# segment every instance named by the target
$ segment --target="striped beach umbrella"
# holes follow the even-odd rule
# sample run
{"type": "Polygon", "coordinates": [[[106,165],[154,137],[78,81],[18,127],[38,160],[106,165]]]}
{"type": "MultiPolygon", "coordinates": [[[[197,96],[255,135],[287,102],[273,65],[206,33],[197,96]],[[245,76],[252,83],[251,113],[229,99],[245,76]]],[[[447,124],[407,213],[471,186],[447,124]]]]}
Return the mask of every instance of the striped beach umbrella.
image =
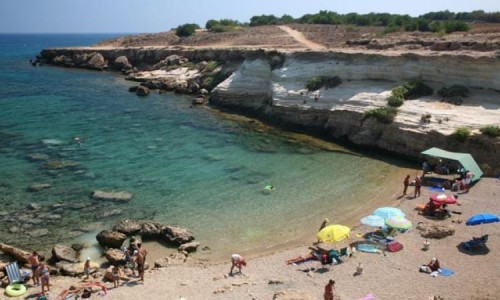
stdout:
{"type": "Polygon", "coordinates": [[[379,216],[383,218],[387,218],[395,216],[403,216],[404,218],[405,214],[399,209],[394,207],[383,207],[376,209],[373,213],[373,215],[375,215],[379,216]]]}
{"type": "Polygon", "coordinates": [[[409,220],[402,216],[392,216],[394,217],[390,217],[385,220],[387,226],[397,229],[408,229],[412,227],[412,223],[409,220]]]}
{"type": "Polygon", "coordinates": [[[361,224],[372,227],[381,227],[385,226],[385,221],[383,217],[376,215],[371,215],[364,217],[360,220],[361,224]]]}

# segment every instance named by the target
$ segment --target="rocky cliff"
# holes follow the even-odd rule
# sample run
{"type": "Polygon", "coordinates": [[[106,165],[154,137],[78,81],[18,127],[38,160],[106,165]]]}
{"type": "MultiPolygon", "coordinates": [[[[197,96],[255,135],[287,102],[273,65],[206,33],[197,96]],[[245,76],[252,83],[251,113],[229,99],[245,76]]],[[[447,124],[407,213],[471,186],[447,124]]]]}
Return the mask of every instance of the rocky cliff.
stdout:
{"type": "Polygon", "coordinates": [[[328,139],[341,139],[363,147],[379,149],[411,158],[418,158],[421,151],[431,147],[439,147],[452,151],[472,153],[487,175],[500,175],[500,138],[490,138],[479,133],[479,128],[489,125],[500,126],[500,59],[494,55],[438,54],[393,53],[375,52],[354,53],[342,52],[284,52],[244,49],[178,49],[152,47],[148,48],[91,48],[49,49],[42,51],[41,56],[48,62],[63,62],[66,66],[85,67],[87,65],[74,63],[90,53],[99,53],[107,62],[114,62],[117,58],[125,56],[132,65],[140,69],[146,69],[173,54],[188,58],[191,62],[217,61],[232,65],[230,76],[211,90],[210,102],[214,106],[256,117],[276,125],[295,130],[312,133],[328,139]],[[458,83],[469,88],[470,96],[459,106],[443,102],[436,94],[414,100],[407,100],[399,109],[394,122],[387,124],[380,123],[372,118],[364,119],[363,114],[369,109],[386,106],[391,89],[407,81],[418,77],[435,90],[458,83]],[[338,77],[342,82],[333,88],[325,88],[309,92],[305,87],[307,82],[317,76],[338,77]],[[450,135],[458,126],[472,129],[473,135],[461,142],[450,135]]]}

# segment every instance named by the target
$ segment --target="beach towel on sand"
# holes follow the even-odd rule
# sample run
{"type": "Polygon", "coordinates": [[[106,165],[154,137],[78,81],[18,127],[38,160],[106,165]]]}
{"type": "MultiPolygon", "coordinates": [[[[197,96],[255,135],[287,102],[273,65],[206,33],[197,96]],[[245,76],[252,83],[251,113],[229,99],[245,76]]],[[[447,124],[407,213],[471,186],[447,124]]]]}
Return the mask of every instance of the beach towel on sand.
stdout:
{"type": "Polygon", "coordinates": [[[430,186],[425,188],[428,188],[426,189],[432,192],[443,192],[444,190],[443,188],[435,186],[430,186]]]}
{"type": "Polygon", "coordinates": [[[357,250],[362,252],[377,253],[379,252],[379,249],[374,246],[375,245],[365,244],[360,244],[356,246],[357,250]]]}
{"type": "Polygon", "coordinates": [[[446,268],[440,268],[439,271],[439,275],[443,276],[447,277],[445,276],[450,276],[454,274],[455,273],[451,270],[446,268]]]}

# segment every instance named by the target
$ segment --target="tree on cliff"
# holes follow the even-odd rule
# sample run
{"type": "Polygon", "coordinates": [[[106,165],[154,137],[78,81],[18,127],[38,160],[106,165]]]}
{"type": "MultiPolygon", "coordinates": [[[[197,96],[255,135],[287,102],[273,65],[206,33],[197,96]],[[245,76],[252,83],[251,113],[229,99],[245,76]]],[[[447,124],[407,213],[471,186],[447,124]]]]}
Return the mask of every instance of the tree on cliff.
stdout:
{"type": "Polygon", "coordinates": [[[180,25],[176,28],[176,35],[180,37],[187,37],[192,35],[195,33],[196,29],[200,29],[200,26],[196,24],[186,23],[188,24],[180,25]]]}

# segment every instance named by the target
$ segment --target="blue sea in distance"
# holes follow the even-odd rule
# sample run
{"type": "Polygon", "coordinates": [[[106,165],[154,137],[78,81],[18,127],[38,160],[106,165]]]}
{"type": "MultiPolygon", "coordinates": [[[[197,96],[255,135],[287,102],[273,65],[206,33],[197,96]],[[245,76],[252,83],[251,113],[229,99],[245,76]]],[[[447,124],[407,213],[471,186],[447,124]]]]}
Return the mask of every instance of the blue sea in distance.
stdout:
{"type": "MultiPolygon", "coordinates": [[[[223,258],[234,252],[245,254],[267,253],[281,248],[312,241],[320,223],[326,216],[334,223],[354,225],[363,211],[391,201],[388,185],[399,186],[405,163],[382,156],[375,157],[353,152],[336,145],[266,127],[255,128],[251,120],[229,116],[210,108],[191,107],[191,98],[187,96],[154,93],[143,99],[127,91],[135,83],[126,82],[120,74],[42,66],[34,67],[29,63],[43,48],[90,45],[114,35],[26,35],[0,35],[0,240],[29,250],[49,249],[56,243],[70,244],[76,242],[96,243],[94,234],[103,229],[109,229],[122,219],[137,218],[179,225],[190,229],[202,245],[195,257],[214,260],[223,258]],[[129,191],[135,196],[127,203],[97,201],[88,197],[93,190],[129,191]],[[37,192],[27,190],[34,184],[49,184],[50,188],[37,192]],[[262,189],[271,183],[276,189],[266,194],[262,189]],[[72,140],[77,135],[82,142],[80,147],[72,140]]],[[[156,252],[165,249],[158,245],[156,252]]]]}

